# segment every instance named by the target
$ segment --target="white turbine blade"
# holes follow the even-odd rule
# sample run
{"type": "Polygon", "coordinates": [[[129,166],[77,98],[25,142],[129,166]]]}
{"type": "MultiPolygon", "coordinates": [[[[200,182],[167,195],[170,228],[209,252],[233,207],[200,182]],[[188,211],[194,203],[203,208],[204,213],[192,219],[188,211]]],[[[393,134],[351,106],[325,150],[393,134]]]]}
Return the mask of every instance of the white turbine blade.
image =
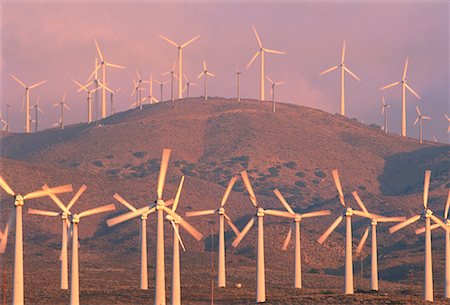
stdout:
{"type": "Polygon", "coordinates": [[[10,78],[11,77],[18,83],[25,88],[27,88],[27,86],[20,80],[15,76],[12,74],[10,74],[10,78]]]}
{"type": "Polygon", "coordinates": [[[448,191],[447,201],[446,202],[444,214],[444,219],[447,219],[448,218],[448,214],[450,205],[450,188],[448,191]]]}
{"type": "Polygon", "coordinates": [[[47,82],[47,80],[43,80],[45,81],[42,81],[33,85],[29,87],[30,90],[35,88],[47,82]]]}
{"type": "Polygon", "coordinates": [[[228,199],[230,193],[238,177],[234,176],[230,179],[230,181],[225,192],[220,205],[222,207],[224,207],[228,199]]]}
{"type": "Polygon", "coordinates": [[[343,42],[342,50],[341,59],[341,64],[343,64],[345,59],[346,43],[345,39],[343,42]]]}
{"type": "Polygon", "coordinates": [[[164,206],[160,207],[168,214],[172,217],[173,217],[175,221],[179,223],[179,225],[198,241],[202,239],[203,235],[196,229],[176,213],[164,206]]]}
{"type": "Polygon", "coordinates": [[[414,126],[419,122],[420,118],[419,116],[418,119],[417,117],[413,124],[414,126]]]}
{"type": "Polygon", "coordinates": [[[198,35],[194,37],[190,40],[181,45],[181,48],[183,48],[187,46],[193,42],[201,36],[199,35],[198,35]]]}
{"type": "Polygon", "coordinates": [[[103,55],[101,51],[98,43],[96,39],[94,39],[94,41],[96,46],[97,52],[100,58],[101,62],[105,62],[104,61],[103,55]]]}
{"type": "Polygon", "coordinates": [[[197,77],[197,79],[201,78],[202,76],[205,72],[201,72],[197,77]]]}
{"type": "MultiPolygon", "coordinates": [[[[39,190],[28,194],[23,197],[25,199],[32,199],[44,197],[48,195],[48,190],[39,190]]],[[[71,184],[70,186],[70,190],[68,187],[67,189],[68,191],[72,191],[71,184]]],[[[50,188],[50,192],[54,194],[56,193],[51,189],[50,188]]],[[[61,193],[63,193],[62,191],[61,193]]]]}
{"type": "Polygon", "coordinates": [[[421,218],[421,215],[416,215],[396,225],[389,228],[389,231],[391,234],[413,223],[417,221],[421,218]]]}
{"type": "Polygon", "coordinates": [[[275,189],[274,192],[277,197],[279,200],[289,213],[294,214],[296,214],[295,213],[286,200],[279,190],[280,189],[275,189]]]}
{"type": "Polygon", "coordinates": [[[158,35],[164,40],[176,47],[178,48],[179,47],[178,44],[177,44],[173,41],[165,36],[161,34],[158,35]]]}
{"type": "Polygon", "coordinates": [[[12,196],[16,195],[15,194],[15,193],[11,188],[6,182],[3,178],[4,177],[0,176],[0,185],[4,190],[7,193],[12,196]]]}
{"type": "Polygon", "coordinates": [[[431,172],[430,170],[426,170],[425,172],[424,185],[423,202],[424,208],[427,209],[428,203],[428,197],[430,181],[431,176],[431,172]]]}
{"type": "Polygon", "coordinates": [[[362,249],[364,246],[368,236],[369,232],[369,227],[367,227],[363,234],[361,239],[356,249],[357,256],[358,255],[361,253],[362,249]]]}
{"type": "Polygon", "coordinates": [[[384,222],[382,223],[391,222],[402,222],[406,220],[406,217],[377,217],[376,220],[378,222],[384,222]]]}
{"type": "Polygon", "coordinates": [[[291,239],[292,233],[292,228],[293,224],[291,224],[291,225],[288,232],[286,237],[283,243],[282,248],[283,251],[286,251],[289,245],[291,239]]]}
{"type": "Polygon", "coordinates": [[[158,200],[161,200],[163,192],[165,181],[168,165],[169,160],[171,152],[171,150],[169,149],[163,149],[163,151],[160,168],[159,176],[158,181],[157,192],[158,200]]]}
{"type": "Polygon", "coordinates": [[[0,254],[1,254],[5,253],[9,232],[10,232],[13,225],[13,223],[15,220],[15,209],[13,209],[10,214],[8,221],[3,232],[3,236],[0,241],[0,254]]]}
{"type": "Polygon", "coordinates": [[[78,200],[83,193],[84,193],[87,188],[87,186],[83,184],[78,190],[77,192],[70,201],[68,205],[67,206],[67,210],[71,211],[70,210],[73,206],[78,200]]]}
{"type": "Polygon", "coordinates": [[[406,78],[407,71],[408,67],[409,58],[407,57],[405,62],[404,71],[403,73],[402,80],[405,80],[406,78]]]}
{"type": "Polygon", "coordinates": [[[101,65],[96,65],[93,71],[88,78],[87,81],[90,81],[96,74],[101,65]]]}
{"type": "Polygon", "coordinates": [[[68,106],[66,105],[68,104],[63,104],[63,107],[67,109],[67,110],[71,110],[72,109],[68,106]]]}
{"type": "Polygon", "coordinates": [[[214,77],[216,76],[212,73],[207,71],[206,74],[209,76],[214,77]]]}
{"type": "Polygon", "coordinates": [[[372,214],[367,214],[363,212],[357,210],[353,210],[353,214],[358,216],[370,219],[372,219],[377,216],[374,215],[372,214]]]}
{"type": "Polygon", "coordinates": [[[264,51],[268,53],[275,54],[285,55],[286,53],[287,52],[277,50],[269,49],[265,49],[264,47],[264,51]]]}
{"type": "Polygon", "coordinates": [[[355,190],[353,193],[352,191],[352,194],[354,198],[360,207],[363,212],[369,215],[369,213],[367,209],[363,203],[359,195],[355,190]]]}
{"type": "Polygon", "coordinates": [[[447,230],[447,228],[445,224],[438,218],[434,215],[430,215],[430,217],[434,222],[440,226],[445,230],[447,230]]]}
{"type": "Polygon", "coordinates": [[[345,208],[346,205],[344,199],[344,195],[342,189],[341,182],[340,184],[339,174],[337,169],[333,169],[335,170],[332,170],[332,175],[338,192],[339,198],[339,199],[341,203],[345,208]]]}
{"type": "Polygon", "coordinates": [[[322,216],[326,216],[331,214],[331,211],[329,210],[323,210],[319,211],[312,212],[301,214],[301,217],[304,218],[308,218],[322,216]]]}
{"type": "Polygon", "coordinates": [[[138,210],[127,201],[117,193],[116,192],[113,196],[117,201],[126,207],[131,211],[135,211],[138,210]]]}
{"type": "Polygon", "coordinates": [[[246,67],[246,69],[248,69],[260,53],[260,51],[257,51],[250,61],[249,62],[246,67]]]}
{"type": "Polygon", "coordinates": [[[205,73],[207,69],[206,62],[207,61],[203,61],[203,67],[205,73]]]}
{"type": "MultiPolygon", "coordinates": [[[[415,234],[417,235],[421,234],[425,232],[425,227],[420,227],[422,228],[419,228],[415,230],[415,234]]],[[[430,226],[430,230],[433,230],[437,228],[441,227],[440,224],[434,224],[430,226]]]]}
{"type": "Polygon", "coordinates": [[[108,67],[123,69],[127,68],[126,67],[121,65],[113,64],[114,63],[105,62],[105,65],[108,67]]]}
{"type": "Polygon", "coordinates": [[[29,214],[45,216],[52,216],[52,217],[60,215],[60,213],[51,211],[41,210],[29,208],[27,211],[29,214]]]}
{"type": "Polygon", "coordinates": [[[287,218],[291,218],[291,219],[296,217],[296,215],[289,212],[276,210],[271,210],[269,209],[264,211],[264,214],[275,216],[283,217],[287,218]]]}
{"type": "Polygon", "coordinates": [[[255,26],[252,26],[253,31],[256,37],[258,44],[260,48],[263,48],[261,40],[256,30],[255,26]]]}
{"type": "Polygon", "coordinates": [[[418,106],[416,106],[416,111],[419,116],[421,115],[421,114],[420,110],[418,106]]]}
{"type": "MultiPolygon", "coordinates": [[[[100,86],[106,90],[111,93],[113,93],[115,92],[108,87],[102,83],[100,82],[98,82],[100,86]]],[[[143,90],[145,89],[140,89],[143,90]]]]}
{"type": "Polygon", "coordinates": [[[115,210],[116,208],[114,204],[108,204],[110,205],[105,205],[100,207],[87,210],[82,212],[78,214],[80,218],[106,212],[115,210]]]}
{"type": "Polygon", "coordinates": [[[246,235],[253,225],[255,221],[256,216],[253,216],[240,233],[235,239],[232,243],[233,248],[234,247],[237,247],[242,240],[246,235]]]}
{"type": "Polygon", "coordinates": [[[344,67],[344,70],[357,80],[360,81],[361,81],[361,79],[349,69],[346,67],[344,67]]]}
{"type": "Polygon", "coordinates": [[[336,228],[342,221],[343,220],[343,216],[339,216],[330,226],[322,235],[318,240],[317,240],[319,244],[323,244],[325,241],[329,236],[336,228]]]}
{"type": "Polygon", "coordinates": [[[228,223],[235,234],[237,237],[240,233],[240,232],[236,226],[234,224],[228,215],[224,213],[224,217],[227,222],[228,223]]]}
{"type": "Polygon", "coordinates": [[[274,84],[274,83],[270,77],[268,76],[266,76],[267,80],[272,84],[274,84]]]}
{"type": "Polygon", "coordinates": [[[337,64],[336,66],[334,66],[319,73],[319,76],[321,76],[338,68],[337,64]]]}
{"type": "Polygon", "coordinates": [[[184,245],[178,230],[174,222],[175,221],[170,221],[170,223],[171,223],[174,230],[174,234],[176,234],[178,240],[184,252],[185,250],[186,252],[186,249],[184,245]]]}
{"type": "Polygon", "coordinates": [[[422,116],[422,119],[429,120],[432,118],[428,116],[422,116]]]}
{"type": "Polygon", "coordinates": [[[46,113],[39,107],[37,107],[37,110],[42,113],[46,113]]]}
{"type": "Polygon", "coordinates": [[[47,194],[52,200],[63,212],[70,213],[69,211],[56,195],[55,195],[47,185],[44,185],[42,188],[43,190],[47,192],[47,194]]]}
{"type": "Polygon", "coordinates": [[[421,97],[409,86],[406,82],[405,84],[406,88],[414,95],[419,99],[421,99],[421,97]]]}
{"type": "Polygon", "coordinates": [[[150,208],[147,206],[134,211],[128,212],[124,214],[111,218],[106,221],[108,226],[109,227],[113,226],[131,219],[139,216],[145,213],[150,211],[150,208]]]}
{"type": "Polygon", "coordinates": [[[399,80],[398,82],[396,82],[392,83],[380,88],[380,90],[384,90],[391,87],[395,86],[401,83],[399,80]]]}
{"type": "Polygon", "coordinates": [[[257,204],[256,197],[254,193],[246,171],[242,171],[241,174],[243,180],[250,197],[252,203],[255,207],[259,206],[257,204]]]}
{"type": "Polygon", "coordinates": [[[211,215],[217,212],[215,211],[217,210],[200,210],[202,211],[198,211],[186,212],[185,215],[187,217],[194,217],[198,216],[211,215]]]}
{"type": "Polygon", "coordinates": [[[278,86],[286,83],[284,82],[286,81],[283,81],[275,83],[275,86],[278,86]]]}
{"type": "Polygon", "coordinates": [[[175,212],[177,208],[181,193],[182,190],[185,177],[183,175],[182,177],[178,187],[177,191],[172,208],[172,212],[173,211],[175,212]]]}

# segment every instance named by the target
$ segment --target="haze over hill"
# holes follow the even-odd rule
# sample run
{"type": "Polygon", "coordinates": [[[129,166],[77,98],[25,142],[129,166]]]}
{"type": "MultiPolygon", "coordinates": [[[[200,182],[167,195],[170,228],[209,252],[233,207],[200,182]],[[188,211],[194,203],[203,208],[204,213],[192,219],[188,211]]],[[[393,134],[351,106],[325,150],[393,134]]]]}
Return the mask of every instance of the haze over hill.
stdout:
{"type": "MultiPolygon", "coordinates": [[[[148,105],[142,110],[131,110],[116,114],[95,124],[68,125],[64,130],[52,129],[30,134],[1,134],[1,174],[15,190],[35,190],[45,183],[52,185],[73,183],[75,188],[85,183],[89,189],[76,206],[79,210],[114,202],[112,196],[116,191],[139,208],[154,200],[162,148],[172,148],[165,198],[173,196],[181,175],[187,176],[179,208],[181,215],[186,211],[215,208],[220,200],[229,179],[243,170],[247,170],[261,206],[282,209],[272,190],[278,187],[296,211],[331,209],[333,215],[304,222],[302,237],[303,256],[306,272],[312,269],[321,273],[342,275],[343,261],[343,231],[338,229],[322,247],[315,241],[341,211],[331,173],[334,168],[339,169],[347,203],[356,208],[350,193],[356,189],[371,212],[394,216],[415,214],[420,210],[424,169],[432,169],[430,204],[439,216],[444,206],[450,167],[448,146],[429,142],[421,146],[417,140],[384,133],[376,126],[367,126],[356,121],[314,109],[290,104],[277,104],[277,112],[272,114],[270,102],[213,98],[208,100],[194,99],[148,105]]],[[[127,257],[138,258],[138,222],[132,221],[110,229],[104,221],[112,215],[102,215],[85,221],[80,226],[82,248],[79,255],[93,256],[104,269],[109,264],[116,266],[127,257]]],[[[405,280],[410,267],[421,274],[423,241],[410,227],[393,235],[386,235],[387,227],[380,227],[379,243],[381,279],[405,280]]],[[[25,234],[26,260],[40,252],[49,260],[53,259],[56,267],[60,234],[59,221],[44,221],[39,216],[25,215],[25,234]]],[[[290,221],[269,217],[265,217],[266,257],[269,279],[281,272],[284,281],[291,283],[290,266],[293,262],[292,248],[283,253],[280,249],[290,221]]],[[[230,229],[227,233],[227,259],[235,265],[231,269],[233,280],[238,281],[250,274],[253,281],[256,230],[252,230],[236,250],[230,246],[234,234],[230,229]],[[248,268],[245,276],[239,267],[248,268]]],[[[188,250],[183,256],[182,269],[208,267],[205,261],[211,248],[208,221],[213,218],[189,219],[206,237],[199,244],[183,233],[188,250]]],[[[241,230],[254,210],[239,178],[227,204],[230,215],[241,230]]],[[[442,291],[443,235],[436,233],[433,237],[436,289],[442,291]]],[[[5,222],[11,208],[10,199],[1,192],[1,222],[5,222]]],[[[368,222],[354,217],[354,244],[358,242],[361,232],[368,222]]],[[[54,206],[47,198],[28,202],[27,207],[49,208],[54,206]]],[[[167,263],[171,250],[171,229],[166,227],[167,263]]],[[[149,233],[149,262],[153,262],[154,235],[149,233]]],[[[139,267],[134,263],[123,272],[135,272],[139,267]]],[[[154,221],[149,221],[149,232],[155,232],[154,221]]],[[[117,215],[125,209],[117,203],[117,215]]],[[[365,268],[369,267],[370,259],[366,257],[365,268]]],[[[9,246],[8,256],[13,248],[9,246]]]]}

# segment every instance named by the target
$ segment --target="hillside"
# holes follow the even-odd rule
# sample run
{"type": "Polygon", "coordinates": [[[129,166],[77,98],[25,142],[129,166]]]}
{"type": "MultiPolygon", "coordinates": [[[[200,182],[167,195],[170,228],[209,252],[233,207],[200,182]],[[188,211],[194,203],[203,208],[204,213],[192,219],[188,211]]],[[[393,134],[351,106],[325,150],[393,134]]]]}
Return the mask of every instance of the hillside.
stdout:
{"type": "MultiPolygon", "coordinates": [[[[31,134],[1,134],[1,173],[14,189],[28,191],[38,188],[44,183],[51,185],[73,183],[76,189],[85,182],[89,189],[76,206],[77,211],[114,202],[112,196],[116,191],[139,207],[153,201],[162,148],[172,148],[165,198],[173,196],[181,174],[187,178],[179,209],[181,214],[189,210],[208,209],[217,207],[229,178],[243,170],[248,171],[260,204],[265,207],[283,208],[272,192],[277,186],[296,210],[305,211],[327,208],[332,210],[332,216],[304,222],[302,236],[304,272],[314,271],[306,276],[310,288],[315,288],[313,278],[319,276],[334,289],[339,287],[343,262],[343,226],[338,229],[322,247],[315,241],[341,211],[330,171],[338,167],[348,204],[357,207],[349,193],[356,189],[371,212],[389,215],[414,215],[420,210],[424,169],[433,170],[430,194],[430,204],[438,215],[442,213],[447,192],[450,167],[448,146],[434,143],[419,144],[416,140],[383,133],[380,129],[364,125],[354,120],[313,109],[290,104],[277,104],[277,113],[271,113],[270,102],[213,98],[209,100],[193,99],[145,106],[143,110],[131,110],[116,114],[96,124],[79,124],[65,127],[64,131],[53,129],[31,134]]],[[[104,220],[111,216],[99,215],[80,225],[81,259],[88,257],[105,268],[111,265],[125,271],[138,270],[138,219],[109,229],[104,220]],[[123,270],[129,257],[133,262],[123,270]]],[[[392,235],[386,234],[387,226],[379,226],[380,277],[405,283],[409,269],[415,269],[415,283],[421,283],[423,238],[414,236],[412,227],[392,235]]],[[[42,217],[25,215],[25,243],[29,263],[43,256],[57,277],[57,260],[60,231],[59,221],[42,221],[42,217]]],[[[293,262],[292,247],[286,252],[279,250],[290,222],[266,217],[266,259],[268,277],[280,285],[291,284],[290,267],[293,262]]],[[[233,281],[253,280],[256,229],[253,229],[237,249],[231,249],[232,231],[227,231],[228,259],[232,266],[233,281]]],[[[208,220],[215,218],[201,218],[189,220],[206,236],[199,244],[183,233],[189,251],[183,254],[183,265],[202,269],[207,292],[208,264],[211,246],[208,220]]],[[[239,178],[227,204],[230,215],[240,229],[245,225],[253,210],[239,178]]],[[[443,234],[434,236],[436,290],[442,291],[443,234]]],[[[0,223],[5,223],[9,213],[10,205],[5,193],[1,192],[0,223]]],[[[358,240],[368,221],[354,217],[354,243],[358,240]]],[[[47,209],[53,205],[46,199],[30,201],[30,206],[47,209]]],[[[172,234],[170,228],[166,226],[167,257],[170,257],[172,234]]],[[[149,262],[153,262],[154,235],[149,233],[149,262]]],[[[125,276],[121,285],[127,286],[135,275],[125,276]]],[[[149,220],[148,232],[155,232],[154,222],[149,220]]],[[[369,271],[370,261],[368,256],[364,261],[364,268],[369,271]]],[[[123,212],[124,208],[117,204],[118,210],[113,215],[123,212]]],[[[359,271],[359,264],[355,258],[355,273],[359,271]]],[[[11,246],[5,258],[11,259],[11,246]]]]}

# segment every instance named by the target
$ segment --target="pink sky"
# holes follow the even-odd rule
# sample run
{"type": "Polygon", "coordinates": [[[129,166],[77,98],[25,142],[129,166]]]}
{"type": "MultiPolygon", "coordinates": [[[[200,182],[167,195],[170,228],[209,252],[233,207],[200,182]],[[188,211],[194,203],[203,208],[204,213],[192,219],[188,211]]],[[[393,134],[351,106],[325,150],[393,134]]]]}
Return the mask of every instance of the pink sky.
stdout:
{"type": "MultiPolygon", "coordinates": [[[[432,117],[432,122],[426,122],[424,134],[428,140],[434,135],[440,142],[448,142],[447,123],[443,113],[449,113],[449,6],[447,2],[380,3],[251,3],[157,3],[145,2],[127,3],[115,2],[70,3],[16,2],[1,3],[2,36],[1,78],[2,112],[6,110],[5,103],[12,104],[12,131],[23,131],[24,115],[20,110],[24,90],[7,75],[12,72],[26,83],[34,83],[47,78],[48,83],[32,91],[32,104],[38,95],[45,112],[41,126],[47,128],[59,119],[58,109],[52,107],[66,92],[68,105],[73,109],[67,116],[66,124],[85,121],[85,94],[77,94],[75,85],[69,79],[85,80],[92,69],[96,53],[93,39],[97,38],[107,60],[126,66],[127,70],[109,70],[108,78],[112,88],[121,88],[116,98],[116,108],[126,110],[135,99],[130,96],[135,69],[148,79],[151,72],[156,79],[168,79],[160,74],[169,70],[176,59],[176,49],[158,37],[159,32],[178,42],[183,42],[198,34],[200,38],[184,50],[184,72],[193,81],[202,69],[202,60],[207,59],[209,70],[217,76],[209,81],[209,96],[235,97],[235,70],[242,70],[242,97],[259,98],[259,62],[244,70],[257,48],[257,43],[250,27],[255,24],[265,47],[286,51],[287,55],[266,55],[266,73],[276,81],[287,81],[276,90],[277,100],[313,107],[332,113],[339,112],[339,73],[335,71],[323,77],[317,77],[320,71],[338,63],[343,39],[347,40],[346,65],[362,79],[361,84],[348,76],[346,80],[346,115],[368,123],[382,124],[380,98],[383,93],[392,106],[389,116],[391,130],[398,133],[400,129],[400,106],[401,92],[399,86],[380,93],[380,86],[400,80],[406,55],[410,58],[408,82],[422,97],[420,101],[410,94],[407,98],[408,116],[408,135],[416,137],[419,130],[411,125],[415,118],[415,106],[419,105],[423,113],[432,117]]],[[[202,86],[191,87],[191,96],[202,95],[202,86]]],[[[166,86],[165,97],[170,92],[166,86]]],[[[268,86],[265,97],[269,98],[268,86]]],[[[159,96],[156,86],[153,91],[159,96]]]]}

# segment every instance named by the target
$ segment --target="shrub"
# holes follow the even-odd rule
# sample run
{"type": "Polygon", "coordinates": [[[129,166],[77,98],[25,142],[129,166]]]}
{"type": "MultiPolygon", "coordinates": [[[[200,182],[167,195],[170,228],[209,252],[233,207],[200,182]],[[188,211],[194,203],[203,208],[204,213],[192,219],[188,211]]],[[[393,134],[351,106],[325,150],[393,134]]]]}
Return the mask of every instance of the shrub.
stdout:
{"type": "Polygon", "coordinates": [[[296,176],[301,177],[305,177],[305,173],[303,171],[299,171],[295,173],[296,176]]]}
{"type": "Polygon", "coordinates": [[[320,180],[316,179],[314,179],[313,178],[312,183],[316,185],[320,183],[320,180]]]}
{"type": "Polygon", "coordinates": [[[363,185],[358,186],[359,189],[365,191],[367,188],[363,185]]]}
{"type": "Polygon", "coordinates": [[[315,176],[316,176],[320,178],[325,178],[327,176],[325,172],[324,174],[324,172],[320,170],[317,170],[314,172],[315,176]]]}
{"type": "Polygon", "coordinates": [[[93,163],[95,166],[100,167],[104,167],[104,165],[102,161],[100,160],[94,160],[93,163]]]}
{"type": "Polygon", "coordinates": [[[136,152],[132,153],[134,157],[139,158],[143,158],[145,154],[145,152],[143,151],[138,151],[140,152],[136,152]]]}
{"type": "Polygon", "coordinates": [[[296,181],[295,184],[296,185],[299,187],[304,188],[306,187],[306,184],[302,181],[296,181]]]}
{"type": "Polygon", "coordinates": [[[296,162],[292,161],[288,162],[283,164],[286,168],[293,169],[297,166],[296,162]]]}
{"type": "Polygon", "coordinates": [[[109,154],[110,155],[106,155],[105,158],[109,159],[113,159],[115,157],[113,155],[109,154]]]}
{"type": "Polygon", "coordinates": [[[270,174],[271,177],[277,177],[279,175],[279,171],[280,171],[278,168],[274,167],[270,167],[268,170],[270,174]]]}

